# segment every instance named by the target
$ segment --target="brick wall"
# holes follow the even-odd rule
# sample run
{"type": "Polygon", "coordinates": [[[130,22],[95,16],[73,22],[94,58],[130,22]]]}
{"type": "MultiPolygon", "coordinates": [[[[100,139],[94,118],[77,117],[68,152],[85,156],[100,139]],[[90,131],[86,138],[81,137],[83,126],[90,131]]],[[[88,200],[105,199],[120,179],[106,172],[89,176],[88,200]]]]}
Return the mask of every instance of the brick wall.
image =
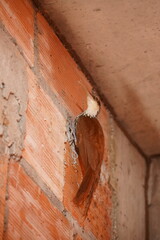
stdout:
{"type": "Polygon", "coordinates": [[[97,118],[102,128],[105,148],[99,180],[87,209],[83,206],[76,205],[73,200],[83,178],[80,163],[73,155],[74,150],[67,137],[72,129],[72,124],[77,116],[87,108],[87,97],[92,93],[92,87],[42,15],[37,11],[29,0],[0,0],[0,52],[1,56],[0,73],[0,99],[1,103],[0,110],[0,238],[5,239],[109,239],[130,239],[143,240],[145,236],[145,201],[144,196],[145,164],[144,160],[113,121],[112,117],[101,102],[100,112],[97,118]]]}

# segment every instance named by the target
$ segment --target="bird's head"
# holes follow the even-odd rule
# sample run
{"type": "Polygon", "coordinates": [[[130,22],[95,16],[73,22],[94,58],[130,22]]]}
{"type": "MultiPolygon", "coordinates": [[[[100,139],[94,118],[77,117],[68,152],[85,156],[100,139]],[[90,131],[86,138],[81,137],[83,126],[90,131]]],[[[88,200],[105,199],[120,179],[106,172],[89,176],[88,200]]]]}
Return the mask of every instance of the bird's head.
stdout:
{"type": "Polygon", "coordinates": [[[100,108],[100,104],[98,100],[99,99],[95,99],[97,98],[90,95],[88,95],[87,100],[87,109],[84,111],[84,115],[88,116],[92,118],[93,116],[93,118],[97,116],[99,112],[100,108]]]}

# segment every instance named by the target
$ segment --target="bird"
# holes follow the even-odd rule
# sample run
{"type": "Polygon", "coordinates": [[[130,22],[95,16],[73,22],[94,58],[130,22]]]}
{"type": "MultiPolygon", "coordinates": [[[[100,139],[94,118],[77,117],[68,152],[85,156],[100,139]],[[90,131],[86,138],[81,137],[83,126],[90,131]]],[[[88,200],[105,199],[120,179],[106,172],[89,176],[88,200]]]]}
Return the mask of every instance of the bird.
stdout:
{"type": "Polygon", "coordinates": [[[76,139],[76,149],[78,156],[78,158],[82,173],[82,181],[78,190],[73,200],[77,206],[85,206],[87,212],[91,202],[93,194],[99,181],[101,166],[103,158],[104,148],[104,136],[102,128],[99,122],[96,118],[100,110],[100,104],[97,98],[92,97],[90,94],[87,98],[87,102],[88,106],[86,110],[81,114],[78,117],[76,121],[75,131],[76,139]]]}

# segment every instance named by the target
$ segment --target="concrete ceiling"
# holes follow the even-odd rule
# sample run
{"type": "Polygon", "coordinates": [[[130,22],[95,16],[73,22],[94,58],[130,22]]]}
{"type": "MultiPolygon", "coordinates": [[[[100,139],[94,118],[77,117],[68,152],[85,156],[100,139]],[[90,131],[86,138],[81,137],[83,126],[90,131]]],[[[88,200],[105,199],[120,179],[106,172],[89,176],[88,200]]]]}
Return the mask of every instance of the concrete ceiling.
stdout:
{"type": "Polygon", "coordinates": [[[96,0],[92,1],[86,0],[39,0],[39,4],[55,23],[77,54],[91,75],[101,93],[106,97],[116,113],[119,122],[146,155],[160,154],[160,0],[96,0]]]}

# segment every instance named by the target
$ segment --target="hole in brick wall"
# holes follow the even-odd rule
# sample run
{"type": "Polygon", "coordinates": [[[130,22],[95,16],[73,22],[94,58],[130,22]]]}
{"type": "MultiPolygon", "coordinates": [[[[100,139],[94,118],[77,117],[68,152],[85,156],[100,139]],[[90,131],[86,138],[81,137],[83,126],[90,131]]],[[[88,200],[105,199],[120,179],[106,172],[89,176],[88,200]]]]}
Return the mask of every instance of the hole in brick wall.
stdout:
{"type": "Polygon", "coordinates": [[[80,116],[77,121],[76,124],[76,137],[77,139],[76,148],[78,155],[78,159],[80,164],[83,177],[82,181],[79,188],[73,201],[76,205],[81,206],[86,205],[84,206],[88,208],[90,204],[93,194],[97,186],[100,175],[100,171],[103,158],[104,148],[104,137],[101,125],[100,124],[96,118],[91,118],[87,116],[80,116]]]}

